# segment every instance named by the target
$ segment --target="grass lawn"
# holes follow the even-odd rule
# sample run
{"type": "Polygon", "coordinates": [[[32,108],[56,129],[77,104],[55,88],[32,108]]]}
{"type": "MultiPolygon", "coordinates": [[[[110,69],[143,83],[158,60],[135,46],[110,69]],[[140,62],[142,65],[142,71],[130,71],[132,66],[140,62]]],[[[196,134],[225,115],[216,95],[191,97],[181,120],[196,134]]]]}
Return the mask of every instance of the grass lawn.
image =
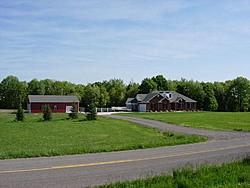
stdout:
{"type": "Polygon", "coordinates": [[[98,117],[98,121],[86,121],[84,114],[79,114],[79,118],[75,120],[69,120],[67,114],[53,114],[52,117],[53,117],[52,121],[47,122],[42,119],[42,114],[25,114],[25,122],[19,122],[15,121],[16,114],[10,113],[0,113],[0,159],[19,158],[66,155],[103,152],[138,149],[192,143],[204,141],[207,139],[194,135],[189,135],[191,136],[168,133],[162,133],[157,130],[136,125],[127,121],[120,120],[102,117],[98,117]]]}
{"type": "Polygon", "coordinates": [[[248,112],[150,112],[152,113],[149,112],[145,113],[126,113],[120,114],[118,115],[136,117],[157,120],[173,124],[184,126],[200,128],[218,130],[242,131],[249,132],[250,130],[250,113],[248,112]]]}
{"type": "Polygon", "coordinates": [[[221,166],[215,165],[211,166],[205,165],[198,167],[195,171],[192,166],[188,166],[181,169],[174,169],[172,175],[164,175],[152,177],[148,177],[146,180],[141,179],[133,181],[118,182],[113,184],[108,184],[96,187],[101,188],[118,188],[122,187],[145,188],[151,187],[150,188],[162,187],[163,188],[167,187],[172,188],[199,188],[203,187],[216,188],[245,188],[250,187],[250,157],[248,157],[243,160],[238,161],[230,163],[226,163],[221,166]]]}

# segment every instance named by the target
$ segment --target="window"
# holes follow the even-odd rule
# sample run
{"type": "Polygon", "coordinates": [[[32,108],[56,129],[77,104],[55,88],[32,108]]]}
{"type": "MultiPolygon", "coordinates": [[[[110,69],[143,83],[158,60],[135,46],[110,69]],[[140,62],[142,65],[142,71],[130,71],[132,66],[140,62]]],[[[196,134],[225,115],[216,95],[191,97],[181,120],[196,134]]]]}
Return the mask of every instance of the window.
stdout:
{"type": "Polygon", "coordinates": [[[171,94],[170,92],[169,97],[171,100],[171,94]]]}
{"type": "Polygon", "coordinates": [[[153,103],[151,103],[151,109],[154,110],[155,108],[155,104],[153,103]]]}
{"type": "Polygon", "coordinates": [[[54,110],[57,110],[58,108],[57,104],[56,106],[55,104],[53,107],[54,110]]]}
{"type": "Polygon", "coordinates": [[[166,103],[163,104],[163,109],[167,109],[168,108],[168,104],[166,103]]]}
{"type": "Polygon", "coordinates": [[[193,103],[189,103],[188,106],[189,108],[193,108],[194,104],[193,106],[193,103]]]}
{"type": "Polygon", "coordinates": [[[41,105],[41,110],[44,110],[44,105],[41,105]]]}
{"type": "Polygon", "coordinates": [[[183,103],[179,103],[179,109],[180,109],[184,108],[184,104],[183,103]]]}

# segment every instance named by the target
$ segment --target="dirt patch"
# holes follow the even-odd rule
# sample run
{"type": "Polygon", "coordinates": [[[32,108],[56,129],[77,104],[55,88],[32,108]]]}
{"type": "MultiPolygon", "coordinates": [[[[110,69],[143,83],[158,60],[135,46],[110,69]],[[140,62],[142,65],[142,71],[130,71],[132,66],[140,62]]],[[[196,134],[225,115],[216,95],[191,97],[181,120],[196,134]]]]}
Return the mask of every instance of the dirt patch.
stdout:
{"type": "Polygon", "coordinates": [[[9,113],[16,111],[12,109],[0,109],[0,113],[7,112],[11,112],[9,113]]]}

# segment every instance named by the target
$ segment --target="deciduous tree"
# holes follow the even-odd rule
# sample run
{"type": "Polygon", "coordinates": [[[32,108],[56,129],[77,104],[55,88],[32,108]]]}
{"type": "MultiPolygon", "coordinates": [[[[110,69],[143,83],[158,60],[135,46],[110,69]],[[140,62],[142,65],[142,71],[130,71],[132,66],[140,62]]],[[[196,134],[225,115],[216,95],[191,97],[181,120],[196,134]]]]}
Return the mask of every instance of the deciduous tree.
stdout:
{"type": "Polygon", "coordinates": [[[2,80],[2,81],[0,84],[0,104],[1,108],[4,108],[9,109],[14,108],[16,109],[20,103],[23,104],[26,100],[27,93],[26,95],[27,87],[26,82],[19,82],[18,78],[14,76],[9,76],[2,80]]]}
{"type": "Polygon", "coordinates": [[[162,91],[164,91],[169,90],[168,83],[168,82],[164,76],[162,75],[157,75],[156,77],[152,77],[152,79],[157,85],[157,90],[162,91]]]}
{"type": "Polygon", "coordinates": [[[250,83],[248,79],[241,77],[237,77],[237,78],[233,80],[230,86],[227,91],[228,102],[227,107],[228,107],[229,111],[248,111],[250,99],[250,83]]]}
{"type": "Polygon", "coordinates": [[[152,91],[157,90],[157,83],[155,83],[152,79],[148,78],[144,78],[146,79],[143,79],[139,88],[139,92],[143,94],[146,94],[152,92],[152,91]]]}
{"type": "Polygon", "coordinates": [[[214,91],[212,87],[212,84],[210,83],[206,83],[202,82],[203,90],[205,93],[203,107],[204,110],[211,111],[217,110],[218,106],[217,100],[216,99],[214,95],[214,91]]]}

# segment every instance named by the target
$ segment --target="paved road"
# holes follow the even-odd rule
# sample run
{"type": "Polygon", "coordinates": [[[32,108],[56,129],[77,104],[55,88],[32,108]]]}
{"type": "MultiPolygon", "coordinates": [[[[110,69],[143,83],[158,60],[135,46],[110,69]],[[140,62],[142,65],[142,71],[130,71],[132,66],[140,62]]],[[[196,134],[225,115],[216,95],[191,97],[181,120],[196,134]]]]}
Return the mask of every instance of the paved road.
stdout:
{"type": "MultiPolygon", "coordinates": [[[[172,167],[180,167],[187,164],[192,164],[194,165],[208,163],[215,163],[220,164],[227,161],[231,161],[239,157],[249,154],[250,150],[250,137],[249,133],[220,132],[218,133],[214,132],[218,136],[213,136],[210,131],[208,135],[210,139],[208,142],[195,144],[150,149],[129,151],[82,155],[42,158],[3,160],[0,161],[0,187],[49,187],[84,187],[90,185],[97,185],[120,180],[129,180],[146,177],[150,175],[157,175],[166,172],[171,172],[172,167]],[[229,136],[224,136],[228,133],[229,136]]],[[[148,120],[143,120],[132,117],[131,121],[146,126],[154,126],[160,129],[164,129],[170,125],[164,123],[148,120]]],[[[203,130],[197,130],[200,134],[204,134],[203,130]]],[[[123,117],[111,116],[117,118],[129,119],[123,117]]],[[[180,129],[179,127],[173,126],[172,128],[180,129]]],[[[191,132],[196,130],[190,129],[191,132]]],[[[176,130],[178,132],[184,130],[176,130]]]]}

